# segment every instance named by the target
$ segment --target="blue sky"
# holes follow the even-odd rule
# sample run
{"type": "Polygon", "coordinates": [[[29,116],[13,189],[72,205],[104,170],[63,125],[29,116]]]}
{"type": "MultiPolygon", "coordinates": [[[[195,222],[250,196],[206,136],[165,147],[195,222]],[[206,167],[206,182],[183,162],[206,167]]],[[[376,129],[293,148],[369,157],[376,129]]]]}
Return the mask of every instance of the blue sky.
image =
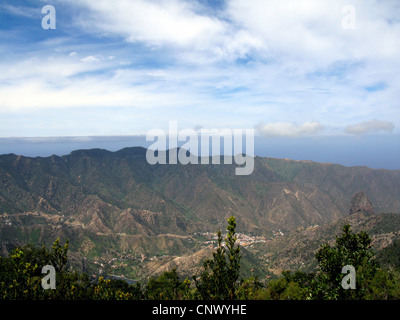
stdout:
{"type": "Polygon", "coordinates": [[[21,137],[127,136],[144,134],[154,128],[168,129],[169,120],[177,120],[180,128],[255,128],[258,136],[266,142],[281,138],[285,141],[331,141],[333,137],[358,144],[370,141],[371,154],[384,145],[390,150],[400,147],[395,138],[400,132],[400,1],[355,0],[350,2],[338,0],[270,0],[184,1],[94,0],[5,1],[0,2],[0,138],[21,137]],[[48,4],[56,8],[56,30],[42,29],[42,7],[48,4]],[[371,134],[380,138],[368,140],[371,134]]]}

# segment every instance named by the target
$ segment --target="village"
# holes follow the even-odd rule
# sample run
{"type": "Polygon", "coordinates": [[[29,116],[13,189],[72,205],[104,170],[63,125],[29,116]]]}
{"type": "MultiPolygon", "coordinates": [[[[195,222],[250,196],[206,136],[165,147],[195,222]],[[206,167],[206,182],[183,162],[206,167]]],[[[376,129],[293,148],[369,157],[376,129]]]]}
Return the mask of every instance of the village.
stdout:
{"type": "MultiPolygon", "coordinates": [[[[97,267],[97,273],[100,275],[107,274],[114,278],[134,281],[126,277],[124,273],[128,272],[129,266],[133,264],[139,267],[145,263],[155,261],[168,260],[174,258],[174,256],[168,254],[148,255],[142,252],[133,251],[120,255],[118,258],[114,257],[106,261],[95,261],[94,263],[97,267]]],[[[187,236],[187,241],[197,244],[197,248],[199,249],[207,247],[215,249],[217,248],[217,244],[218,238],[217,234],[210,232],[196,232],[187,236]]],[[[259,243],[265,243],[270,241],[274,238],[279,237],[284,235],[283,231],[280,230],[272,232],[272,237],[268,238],[263,236],[251,235],[240,233],[236,233],[237,238],[236,243],[240,246],[247,247],[259,243]]],[[[224,239],[226,235],[222,235],[223,239],[224,239]]]]}
{"type": "MultiPolygon", "coordinates": [[[[261,236],[254,236],[248,235],[241,233],[236,233],[237,239],[236,241],[238,245],[245,246],[247,246],[256,243],[260,243],[269,241],[271,240],[261,236]]],[[[192,235],[195,237],[202,237],[207,239],[209,240],[204,240],[203,243],[207,245],[216,245],[218,238],[218,237],[215,233],[207,232],[197,232],[192,235]]],[[[223,239],[225,236],[227,235],[223,235],[223,239]]]]}

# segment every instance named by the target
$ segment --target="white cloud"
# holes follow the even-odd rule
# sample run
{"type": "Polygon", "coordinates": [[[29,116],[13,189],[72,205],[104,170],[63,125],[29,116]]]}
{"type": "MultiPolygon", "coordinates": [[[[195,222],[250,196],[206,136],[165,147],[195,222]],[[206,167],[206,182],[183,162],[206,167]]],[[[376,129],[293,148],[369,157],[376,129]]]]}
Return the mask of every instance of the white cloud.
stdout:
{"type": "Polygon", "coordinates": [[[324,129],[323,125],[316,121],[311,122],[305,122],[299,125],[295,123],[289,122],[279,122],[263,124],[258,125],[256,129],[262,135],[268,137],[294,137],[314,135],[318,133],[324,129]]]}
{"type": "MultiPolygon", "coordinates": [[[[269,136],[293,136],[326,134],[329,128],[342,132],[345,125],[375,118],[390,119],[399,129],[400,74],[398,59],[400,55],[400,26],[397,15],[400,1],[354,0],[352,4],[356,11],[356,30],[342,29],[343,7],[348,1],[283,0],[227,0],[222,11],[199,5],[200,1],[171,0],[135,1],[82,0],[77,2],[54,0],[55,7],[63,10],[63,24],[56,25],[59,36],[52,35],[36,42],[32,39],[24,42],[23,52],[15,45],[16,39],[1,42],[2,60],[0,64],[0,111],[3,118],[18,119],[15,115],[39,113],[44,114],[56,108],[61,116],[51,118],[54,125],[64,124],[61,110],[86,110],[88,114],[101,109],[96,115],[104,120],[101,127],[108,132],[118,132],[125,122],[125,127],[145,128],[143,119],[151,119],[145,124],[153,126],[165,123],[172,119],[184,119],[186,126],[251,128],[262,119],[268,119],[268,124],[258,126],[260,133],[269,136]],[[119,107],[123,109],[114,124],[106,122],[119,107]],[[378,90],[367,90],[379,83],[386,84],[378,90]],[[142,111],[140,120],[135,116],[142,111]]],[[[75,128],[78,135],[82,128],[71,121],[70,126],[75,128]]],[[[89,130],[101,130],[94,122],[89,130]]],[[[0,31],[8,40],[12,36],[0,31]]],[[[18,30],[23,31],[29,26],[23,25],[18,30]]],[[[24,32],[18,32],[23,41],[24,32]]]]}
{"type": "MultiPolygon", "coordinates": [[[[279,62],[290,60],[299,62],[296,67],[308,68],[326,66],[336,61],[369,59],[378,60],[383,58],[395,60],[400,55],[400,31],[398,16],[400,5],[398,1],[354,0],[351,4],[355,10],[356,27],[353,31],[342,28],[342,21],[345,17],[343,9],[349,4],[347,0],[326,1],[314,0],[266,0],[227,0],[222,13],[200,5],[198,1],[164,0],[147,1],[143,0],[128,1],[124,0],[109,1],[105,0],[83,0],[73,5],[80,7],[81,15],[74,19],[75,24],[88,33],[92,33],[121,38],[130,43],[141,43],[147,46],[172,50],[176,56],[207,63],[224,59],[233,60],[250,54],[262,59],[275,60],[279,62]],[[371,51],[371,43],[375,44],[371,51]]],[[[70,1],[58,0],[68,4],[70,1]]]]}
{"type": "Polygon", "coordinates": [[[20,112],[26,110],[87,107],[91,108],[102,107],[130,107],[150,109],[156,107],[171,106],[175,105],[178,106],[182,104],[181,100],[186,100],[185,94],[178,95],[178,92],[169,92],[162,90],[154,95],[154,87],[150,85],[142,85],[135,88],[127,86],[115,79],[108,79],[104,80],[89,78],[85,80],[80,80],[76,83],[68,83],[59,88],[42,81],[32,80],[17,86],[0,88],[0,105],[2,105],[1,112],[20,112]]]}
{"type": "Polygon", "coordinates": [[[345,59],[356,60],[364,59],[377,60],[382,58],[395,60],[400,52],[400,46],[398,13],[400,9],[399,3],[395,1],[357,0],[351,2],[355,12],[356,29],[352,30],[347,30],[342,27],[342,21],[345,17],[342,10],[349,2],[344,0],[332,1],[306,0],[273,0],[269,1],[257,0],[251,1],[251,6],[247,0],[233,0],[228,2],[228,11],[230,18],[253,36],[259,38],[267,47],[266,56],[279,57],[309,62],[313,66],[326,66],[336,61],[340,61],[345,59]]]}
{"type": "Polygon", "coordinates": [[[85,17],[85,21],[80,22],[84,28],[89,26],[106,33],[122,36],[129,42],[143,41],[155,45],[161,45],[165,43],[180,45],[194,44],[195,40],[220,31],[222,27],[222,23],[210,17],[198,15],[193,12],[189,3],[178,1],[156,1],[152,2],[139,0],[130,2],[118,0],[112,2],[103,0],[97,1],[92,1],[86,0],[79,3],[89,10],[89,15],[85,17]]]}
{"type": "Polygon", "coordinates": [[[6,4],[0,4],[0,8],[1,8],[10,13],[14,15],[30,18],[37,18],[41,16],[41,12],[40,9],[27,7],[23,6],[17,6],[6,4]]]}
{"type": "Polygon", "coordinates": [[[384,131],[391,133],[394,130],[395,126],[392,122],[373,119],[374,120],[364,121],[353,125],[349,125],[345,128],[345,132],[349,134],[360,135],[370,133],[374,133],[384,131]]]}
{"type": "Polygon", "coordinates": [[[32,79],[36,79],[56,83],[63,85],[68,77],[75,76],[87,72],[104,68],[105,65],[88,64],[75,58],[75,55],[52,54],[47,56],[43,53],[46,49],[45,47],[43,51],[33,52],[30,56],[20,60],[11,58],[0,62],[0,68],[2,71],[0,74],[0,79],[3,83],[19,85],[32,79]],[[12,68],[8,67],[12,64],[12,68]]]}
{"type": "Polygon", "coordinates": [[[104,59],[99,58],[101,57],[91,56],[87,56],[81,59],[82,62],[92,63],[99,62],[104,59]]]}
{"type": "Polygon", "coordinates": [[[263,46],[260,41],[245,30],[237,28],[232,24],[220,18],[207,14],[207,12],[199,13],[203,8],[195,1],[181,1],[177,0],[163,1],[148,1],[140,0],[128,2],[124,0],[107,1],[103,0],[95,1],[85,0],[78,3],[84,9],[84,16],[75,19],[75,23],[82,29],[88,32],[96,32],[103,35],[120,37],[130,43],[142,43],[149,47],[166,48],[173,51],[177,59],[183,59],[192,63],[219,61],[223,59],[232,60],[243,57],[253,50],[257,50],[263,46]]]}

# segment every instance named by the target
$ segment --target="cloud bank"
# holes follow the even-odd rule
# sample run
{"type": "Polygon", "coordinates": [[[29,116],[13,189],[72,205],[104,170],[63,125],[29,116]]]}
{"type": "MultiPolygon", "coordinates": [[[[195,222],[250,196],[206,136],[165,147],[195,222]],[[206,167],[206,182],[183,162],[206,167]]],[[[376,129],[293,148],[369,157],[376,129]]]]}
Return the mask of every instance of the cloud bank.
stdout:
{"type": "Polygon", "coordinates": [[[314,135],[318,133],[324,129],[323,125],[316,121],[311,122],[306,122],[299,125],[299,124],[288,122],[280,122],[263,124],[256,127],[257,131],[262,135],[266,137],[296,137],[314,135]]]}
{"type": "Polygon", "coordinates": [[[346,126],[345,131],[346,133],[350,134],[359,135],[371,133],[383,132],[387,132],[391,133],[394,130],[395,126],[392,122],[373,119],[374,120],[365,121],[352,125],[346,126]]]}

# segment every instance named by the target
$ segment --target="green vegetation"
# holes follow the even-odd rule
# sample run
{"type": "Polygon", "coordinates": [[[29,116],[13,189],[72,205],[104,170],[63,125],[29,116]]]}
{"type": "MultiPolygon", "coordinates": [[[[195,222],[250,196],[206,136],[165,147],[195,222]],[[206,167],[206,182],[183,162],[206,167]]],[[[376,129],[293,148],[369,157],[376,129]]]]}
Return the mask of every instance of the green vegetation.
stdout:
{"type": "Polygon", "coordinates": [[[218,246],[217,250],[213,255],[213,259],[209,259],[204,262],[204,268],[199,281],[195,275],[194,277],[196,287],[202,299],[206,300],[215,299],[233,299],[237,298],[237,282],[239,277],[240,265],[240,247],[235,245],[237,238],[235,235],[236,221],[234,217],[228,219],[227,235],[225,239],[226,249],[222,244],[222,238],[221,231],[218,231],[218,246]]]}
{"type": "Polygon", "coordinates": [[[292,182],[298,173],[308,165],[308,163],[306,163],[298,161],[288,161],[280,159],[267,158],[263,161],[269,167],[284,181],[292,182]]]}
{"type": "Polygon", "coordinates": [[[380,266],[376,260],[374,255],[370,248],[371,244],[371,239],[366,232],[354,233],[351,230],[350,225],[346,224],[342,229],[342,233],[340,237],[336,237],[335,245],[331,246],[326,243],[322,245],[315,255],[318,262],[318,271],[314,273],[307,273],[299,271],[294,272],[286,271],[282,273],[283,277],[277,280],[270,281],[267,286],[267,299],[280,300],[292,299],[309,300],[377,300],[400,299],[400,272],[393,270],[385,269],[380,266]],[[347,265],[354,267],[355,271],[355,289],[344,289],[342,285],[342,281],[345,276],[342,272],[342,268],[347,265]]]}
{"type": "Polygon", "coordinates": [[[382,265],[387,266],[393,266],[396,268],[400,268],[400,239],[396,239],[398,240],[393,241],[393,243],[385,248],[379,252],[378,256],[380,261],[382,265]]]}
{"type": "Polygon", "coordinates": [[[192,300],[196,299],[219,300],[245,299],[272,300],[384,300],[400,298],[400,275],[398,271],[382,268],[377,262],[371,248],[371,240],[367,232],[353,233],[349,225],[344,225],[341,235],[336,237],[335,245],[323,244],[315,254],[318,264],[317,271],[308,273],[301,271],[283,271],[281,277],[262,284],[256,276],[240,280],[241,249],[236,242],[236,220],[233,216],[228,219],[227,234],[224,240],[220,231],[218,231],[218,246],[212,257],[204,262],[202,271],[191,280],[189,278],[181,279],[175,269],[165,272],[157,277],[149,278],[147,282],[130,284],[122,280],[105,277],[90,278],[88,274],[72,271],[67,256],[70,242],[61,245],[58,238],[50,249],[28,245],[16,248],[6,257],[0,258],[0,299],[30,299],[123,300],[192,300]],[[56,289],[44,289],[42,285],[43,274],[41,268],[46,265],[54,266],[56,277],[56,289]],[[342,283],[345,276],[341,269],[347,265],[353,266],[356,273],[355,279],[355,289],[344,289],[342,283]]]}

